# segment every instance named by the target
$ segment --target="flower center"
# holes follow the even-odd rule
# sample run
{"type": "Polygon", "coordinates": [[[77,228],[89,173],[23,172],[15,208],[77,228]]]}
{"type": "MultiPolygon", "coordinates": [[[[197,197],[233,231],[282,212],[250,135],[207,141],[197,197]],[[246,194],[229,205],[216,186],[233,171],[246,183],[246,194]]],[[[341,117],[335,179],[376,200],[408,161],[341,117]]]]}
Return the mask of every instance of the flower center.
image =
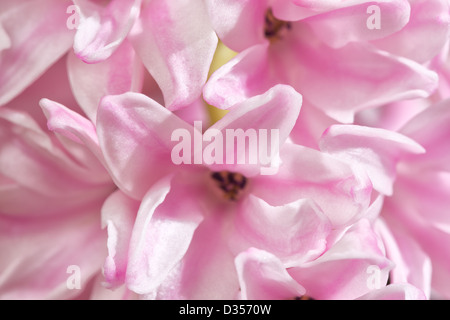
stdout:
{"type": "Polygon", "coordinates": [[[265,19],[265,23],[264,32],[266,38],[272,41],[273,40],[281,39],[281,37],[283,30],[290,30],[292,26],[290,22],[279,20],[276,18],[274,16],[271,8],[269,8],[266,13],[265,19]]]}
{"type": "Polygon", "coordinates": [[[239,173],[235,173],[226,171],[222,171],[218,172],[212,172],[211,176],[223,193],[225,198],[232,201],[237,201],[242,191],[246,187],[247,183],[247,178],[239,173]]]}
{"type": "Polygon", "coordinates": [[[294,297],[293,301],[294,300],[315,300],[315,299],[311,297],[306,295],[301,295],[303,296],[298,296],[294,297]]]}

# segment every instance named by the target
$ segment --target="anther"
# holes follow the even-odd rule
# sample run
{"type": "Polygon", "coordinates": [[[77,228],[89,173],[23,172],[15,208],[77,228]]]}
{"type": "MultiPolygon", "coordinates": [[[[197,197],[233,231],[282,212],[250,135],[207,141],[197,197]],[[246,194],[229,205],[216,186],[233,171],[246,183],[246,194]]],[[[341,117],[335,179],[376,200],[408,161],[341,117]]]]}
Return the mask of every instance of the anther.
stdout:
{"type": "Polygon", "coordinates": [[[269,8],[266,13],[265,20],[265,24],[264,33],[265,37],[269,39],[270,40],[280,39],[281,37],[281,32],[285,29],[290,30],[292,27],[291,23],[286,21],[279,20],[276,18],[274,16],[271,8],[269,8]]]}
{"type": "Polygon", "coordinates": [[[247,178],[242,175],[238,173],[231,172],[225,171],[218,172],[211,172],[211,176],[216,182],[218,186],[222,191],[225,198],[232,201],[237,201],[240,194],[247,184],[247,178]]]}
{"type": "Polygon", "coordinates": [[[294,300],[315,300],[315,299],[311,297],[306,295],[301,295],[303,296],[298,296],[294,297],[294,300]]]}

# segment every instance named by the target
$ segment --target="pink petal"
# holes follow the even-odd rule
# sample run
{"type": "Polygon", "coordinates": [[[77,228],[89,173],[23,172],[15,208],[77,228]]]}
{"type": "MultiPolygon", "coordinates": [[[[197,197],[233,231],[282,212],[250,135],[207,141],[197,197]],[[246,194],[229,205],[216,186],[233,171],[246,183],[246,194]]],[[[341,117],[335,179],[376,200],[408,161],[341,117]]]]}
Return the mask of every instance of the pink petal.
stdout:
{"type": "Polygon", "coordinates": [[[425,228],[421,228],[417,224],[413,232],[413,236],[421,245],[424,251],[430,258],[432,266],[432,273],[431,286],[433,291],[441,295],[446,299],[450,299],[450,284],[448,275],[449,265],[449,256],[447,252],[447,247],[441,245],[450,241],[448,229],[448,224],[445,228],[439,225],[428,226],[425,228]]]}
{"type": "Polygon", "coordinates": [[[234,264],[234,255],[229,248],[228,242],[229,238],[228,234],[228,230],[231,212],[221,205],[216,205],[208,209],[209,213],[195,231],[187,251],[180,263],[174,268],[170,274],[158,289],[157,299],[164,299],[225,300],[236,299],[239,289],[239,285],[238,278],[234,264]]]}
{"type": "Polygon", "coordinates": [[[71,1],[51,0],[31,1],[10,4],[6,3],[6,8],[1,10],[2,14],[0,21],[3,38],[8,40],[1,52],[0,65],[0,105],[6,104],[19,94],[41,75],[54,63],[60,59],[69,49],[73,40],[73,32],[66,27],[66,8],[70,5],[71,1]],[[26,23],[23,22],[26,16],[26,23]]]}
{"type": "Polygon", "coordinates": [[[324,153],[311,149],[291,144],[287,144],[282,148],[280,156],[282,163],[277,174],[270,176],[257,176],[252,179],[252,193],[272,205],[282,205],[300,199],[310,199],[314,201],[330,220],[333,226],[343,226],[354,221],[366,212],[370,201],[372,186],[367,176],[358,174],[347,164],[324,153]]]}
{"type": "Polygon", "coordinates": [[[361,220],[349,229],[342,238],[320,257],[314,261],[305,264],[299,267],[290,269],[289,272],[293,278],[297,280],[306,290],[307,295],[315,299],[323,300],[328,299],[354,299],[373,290],[377,285],[384,286],[387,282],[389,271],[392,267],[392,263],[385,257],[383,251],[379,246],[377,237],[371,228],[368,220],[361,220]]]}
{"type": "Polygon", "coordinates": [[[450,42],[447,42],[440,54],[433,59],[431,63],[431,67],[438,72],[440,80],[438,91],[439,96],[444,99],[450,96],[450,56],[449,52],[450,48],[450,42]]]}
{"type": "Polygon", "coordinates": [[[199,99],[183,108],[174,111],[174,114],[183,120],[192,125],[193,125],[195,121],[200,121],[205,124],[210,124],[210,116],[208,112],[207,108],[203,99],[199,98],[199,99]]]}
{"type": "Polygon", "coordinates": [[[436,88],[437,82],[436,74],[422,66],[411,61],[387,54],[387,53],[353,43],[339,49],[332,49],[324,45],[318,44],[313,45],[304,36],[298,43],[289,49],[296,53],[292,57],[286,57],[290,62],[291,73],[298,75],[291,80],[293,87],[298,89],[310,102],[331,117],[341,122],[348,123],[353,121],[354,113],[364,109],[403,99],[409,99],[417,97],[426,97],[436,88]],[[326,86],[327,92],[322,91],[326,86]],[[291,67],[297,65],[298,69],[291,67]],[[298,61],[302,61],[301,66],[298,61]]]}
{"type": "MultiPolygon", "coordinates": [[[[346,12],[357,11],[361,7],[365,9],[365,10],[372,5],[376,5],[385,8],[391,8],[389,7],[385,7],[386,3],[394,2],[403,9],[405,1],[401,0],[388,1],[382,0],[377,1],[369,0],[344,0],[340,1],[336,0],[276,0],[273,4],[274,11],[276,17],[282,20],[295,21],[326,14],[336,12],[342,13],[346,12]]],[[[366,20],[369,16],[366,12],[366,18],[360,26],[366,26],[366,20]]],[[[386,10],[381,9],[382,13],[386,10]]]]}
{"type": "MultiPolygon", "coordinates": [[[[111,191],[111,186],[79,189],[74,188],[63,195],[59,194],[51,195],[43,195],[39,189],[39,185],[29,187],[20,182],[14,180],[1,174],[0,177],[0,197],[2,200],[0,204],[0,212],[3,214],[17,217],[20,216],[42,216],[60,214],[66,214],[78,211],[85,207],[87,203],[95,202],[99,198],[105,198],[111,191]]],[[[67,180],[65,185],[69,184],[67,180]]]]}
{"type": "Polygon", "coordinates": [[[233,233],[230,237],[234,251],[240,252],[252,247],[264,250],[277,256],[285,267],[290,267],[316,258],[324,252],[327,243],[326,239],[331,230],[331,225],[328,219],[311,200],[300,200],[286,205],[273,207],[255,196],[249,195],[240,205],[234,223],[233,233]]]}
{"type": "Polygon", "coordinates": [[[423,292],[419,289],[410,284],[406,283],[404,284],[392,284],[380,289],[372,291],[358,298],[358,300],[426,300],[426,297],[423,292]]]}
{"type": "Polygon", "coordinates": [[[450,141],[448,138],[450,134],[450,129],[448,124],[450,120],[450,100],[446,100],[434,105],[417,115],[402,128],[400,132],[410,137],[422,145],[426,149],[426,153],[422,155],[414,156],[409,157],[408,162],[414,165],[417,170],[434,169],[450,171],[450,141]]]}
{"type": "Polygon", "coordinates": [[[250,248],[237,256],[235,262],[241,288],[241,297],[245,300],[266,300],[293,299],[301,296],[305,293],[305,289],[290,276],[281,262],[276,256],[265,251],[253,248],[250,248]]]}
{"type": "Polygon", "coordinates": [[[128,41],[124,41],[109,58],[102,62],[95,64],[87,64],[81,61],[72,53],[69,54],[67,64],[70,81],[74,95],[78,103],[92,121],[95,123],[99,102],[103,96],[121,94],[130,91],[140,92],[143,81],[143,68],[134,51],[128,41]]]}
{"type": "Polygon", "coordinates": [[[379,2],[375,5],[380,9],[380,18],[382,21],[379,29],[370,29],[367,25],[367,21],[370,16],[367,11],[370,6],[369,3],[356,4],[352,6],[346,6],[342,8],[317,15],[306,20],[304,22],[309,25],[317,36],[319,38],[330,46],[335,48],[342,47],[350,42],[363,41],[368,41],[383,38],[403,28],[409,21],[410,6],[408,0],[395,0],[387,2],[379,2]]]}
{"type": "Polygon", "coordinates": [[[82,113],[82,111],[78,106],[73,96],[68,77],[66,63],[67,57],[65,55],[45,71],[46,72],[30,85],[19,95],[5,105],[4,107],[14,110],[19,110],[24,111],[31,115],[34,120],[39,124],[42,129],[47,130],[47,119],[39,106],[40,100],[44,97],[51,100],[58,101],[67,106],[71,106],[72,110],[82,113]]]}
{"type": "Polygon", "coordinates": [[[104,266],[104,275],[108,288],[114,288],[124,283],[127,268],[129,245],[135,220],[139,207],[139,202],[128,197],[120,191],[116,191],[104,202],[102,209],[102,227],[107,228],[108,236],[107,246],[108,250],[108,254],[104,266]]]}
{"type": "Polygon", "coordinates": [[[190,133],[194,132],[192,127],[174,115],[168,110],[144,95],[136,93],[126,93],[118,96],[108,96],[102,99],[98,112],[97,131],[100,146],[108,168],[116,184],[128,195],[138,200],[142,198],[152,184],[168,173],[173,172],[176,168],[171,159],[171,151],[174,144],[171,140],[172,132],[177,129],[185,129],[190,133]]]}
{"type": "Polygon", "coordinates": [[[84,300],[135,300],[139,299],[138,295],[131,291],[124,285],[120,287],[113,290],[109,289],[104,286],[104,277],[100,272],[95,279],[93,285],[93,287],[88,297],[84,300]]]}
{"type": "Polygon", "coordinates": [[[277,0],[272,3],[272,8],[275,18],[286,21],[296,21],[308,18],[309,17],[317,15],[323,13],[316,8],[312,8],[311,6],[305,7],[307,6],[300,6],[296,4],[291,0],[277,0]]]}
{"type": "Polygon", "coordinates": [[[387,130],[353,125],[332,125],[324,134],[321,139],[319,144],[321,150],[347,162],[354,167],[367,173],[373,184],[374,189],[386,195],[392,195],[393,184],[396,176],[396,165],[403,158],[411,154],[415,154],[424,153],[425,151],[419,144],[409,138],[398,133],[387,130]]]}
{"type": "MultiPolygon", "coordinates": [[[[43,98],[40,103],[44,113],[48,119],[48,129],[59,134],[61,141],[73,154],[77,156],[78,160],[89,167],[96,168],[96,172],[106,172],[103,166],[105,162],[100,149],[95,127],[90,121],[73,111],[58,103],[43,98]]],[[[109,177],[104,181],[110,181],[109,177]]]]}
{"type": "Polygon", "coordinates": [[[372,2],[374,1],[362,0],[290,0],[298,6],[308,8],[315,11],[333,10],[345,7],[357,5],[363,3],[372,2]]]}
{"type": "Polygon", "coordinates": [[[438,54],[448,40],[449,32],[450,13],[449,3],[444,0],[419,0],[415,1],[411,1],[411,16],[407,25],[400,31],[385,38],[373,41],[378,48],[388,51],[394,54],[408,58],[416,61],[422,63],[429,61],[438,54]],[[416,49],[420,46],[420,50],[416,49]]]}
{"type": "Polygon", "coordinates": [[[426,297],[430,298],[432,268],[431,263],[429,258],[420,247],[416,240],[406,232],[402,225],[385,215],[386,223],[384,219],[379,219],[376,225],[376,229],[382,238],[383,242],[386,247],[386,253],[388,258],[395,263],[395,267],[390,271],[390,283],[396,284],[401,283],[408,283],[415,286],[422,291],[426,297]]]}
{"type": "Polygon", "coordinates": [[[409,121],[432,104],[432,102],[428,99],[422,99],[407,100],[402,100],[387,104],[378,108],[366,109],[361,111],[356,114],[354,124],[386,129],[394,131],[398,131],[409,121]]]}
{"type": "Polygon", "coordinates": [[[105,234],[101,231],[97,213],[100,209],[100,202],[68,216],[66,212],[62,212],[57,216],[30,218],[24,219],[1,216],[0,221],[0,277],[0,298],[5,299],[67,299],[74,298],[86,288],[91,278],[99,272],[105,256],[105,234]],[[80,274],[80,288],[71,287],[76,281],[72,282],[71,277],[75,277],[80,274]]]}
{"type": "Polygon", "coordinates": [[[397,226],[408,231],[431,261],[432,265],[432,289],[446,297],[450,297],[450,284],[448,274],[448,270],[450,270],[450,259],[446,245],[450,239],[450,223],[449,216],[444,208],[448,208],[450,204],[449,188],[450,184],[450,175],[448,172],[424,171],[419,169],[417,172],[408,170],[408,175],[403,175],[399,177],[396,183],[394,193],[394,197],[386,199],[383,214],[389,221],[394,220],[397,226]]]}
{"type": "Polygon", "coordinates": [[[426,97],[437,87],[437,74],[412,61],[356,43],[351,43],[339,49],[334,49],[317,40],[310,30],[303,23],[296,23],[283,41],[279,41],[270,46],[264,45],[254,46],[240,53],[229,62],[220,68],[212,75],[204,89],[205,100],[212,105],[222,108],[227,108],[252,96],[261,94],[277,83],[289,84],[302,94],[305,99],[331,117],[341,122],[352,122],[355,112],[402,99],[410,99],[418,97],[426,97]]]}
{"type": "Polygon", "coordinates": [[[98,63],[110,57],[123,41],[133,26],[140,13],[141,0],[111,0],[104,8],[86,0],[77,0],[73,2],[80,8],[80,23],[77,29],[74,41],[74,50],[76,55],[82,60],[87,63],[98,63]]]}
{"type": "Polygon", "coordinates": [[[41,130],[26,114],[2,108],[0,114],[1,123],[0,130],[0,174],[3,178],[3,187],[0,192],[6,192],[1,196],[8,196],[7,201],[2,201],[1,210],[6,213],[10,210],[24,214],[43,215],[64,211],[60,207],[70,211],[75,210],[89,202],[104,196],[110,192],[112,187],[110,180],[106,180],[104,171],[99,173],[96,168],[86,167],[67,154],[71,150],[66,150],[58,143],[41,130]],[[52,206],[47,205],[52,202],[52,206]]]}
{"type": "Polygon", "coordinates": [[[374,193],[372,199],[373,199],[371,203],[364,216],[364,217],[372,223],[373,223],[379,219],[383,206],[385,197],[383,194],[379,193],[374,193]]]}
{"type": "Polygon", "coordinates": [[[165,279],[183,257],[187,251],[195,230],[203,219],[202,210],[198,200],[196,191],[184,185],[178,179],[172,182],[170,177],[161,180],[151,188],[145,196],[139,209],[130,242],[129,257],[126,279],[127,286],[136,293],[145,294],[154,291],[165,279]]]}
{"type": "MultiPolygon", "coordinates": [[[[0,52],[11,47],[11,40],[8,35],[6,31],[3,27],[1,23],[0,24],[0,52]]],[[[0,58],[1,60],[1,55],[0,58]]]]}
{"type": "Polygon", "coordinates": [[[247,176],[252,176],[260,172],[262,166],[270,170],[272,160],[276,155],[277,150],[270,150],[270,146],[279,150],[289,136],[299,114],[302,102],[302,96],[290,87],[283,85],[277,85],[262,95],[254,97],[234,106],[232,110],[225,116],[209,128],[204,135],[208,135],[213,130],[213,136],[219,135],[224,142],[223,165],[219,164],[215,164],[208,166],[214,171],[226,170],[239,172],[247,176]],[[254,133],[255,139],[248,138],[250,140],[245,146],[245,152],[238,154],[237,147],[237,142],[229,143],[228,132],[236,132],[236,130],[248,131],[254,133]],[[261,130],[265,130],[267,134],[267,145],[266,150],[258,145],[257,149],[249,149],[260,143],[261,139],[261,130]],[[252,165],[250,158],[255,150],[258,150],[258,155],[252,165]],[[263,163],[260,155],[260,151],[266,154],[263,156],[268,156],[268,163],[263,163]],[[273,144],[272,141],[275,130],[278,135],[278,139],[273,144]],[[231,160],[231,155],[235,156],[231,160]]]}
{"type": "Polygon", "coordinates": [[[320,138],[326,129],[332,125],[339,123],[328,116],[323,112],[312,105],[306,100],[303,101],[301,112],[291,133],[290,137],[294,143],[307,147],[319,150],[319,142],[320,138]]]}
{"type": "Polygon", "coordinates": [[[264,36],[264,18],[269,5],[268,0],[247,0],[243,1],[235,0],[207,0],[206,4],[211,22],[221,41],[232,50],[240,52],[254,45],[267,42],[264,36]]]}
{"type": "Polygon", "coordinates": [[[437,171],[416,171],[410,170],[408,175],[403,174],[399,177],[395,187],[394,198],[389,199],[389,204],[392,200],[398,206],[409,197],[411,197],[409,203],[401,205],[400,212],[410,212],[411,218],[411,222],[416,222],[419,220],[427,221],[426,225],[432,225],[437,228],[442,228],[444,231],[450,223],[450,217],[442,212],[442,208],[446,208],[450,203],[449,191],[448,187],[450,184],[450,173],[437,171]]]}
{"type": "Polygon", "coordinates": [[[192,103],[200,97],[202,88],[206,81],[209,69],[217,43],[217,38],[209,23],[206,10],[202,1],[193,1],[183,0],[175,1],[155,0],[146,4],[140,17],[131,34],[131,39],[134,47],[146,67],[159,85],[163,93],[166,107],[171,110],[175,110],[192,103]]]}
{"type": "Polygon", "coordinates": [[[277,83],[278,78],[273,79],[276,69],[271,68],[269,64],[269,53],[267,44],[262,44],[253,46],[239,54],[212,74],[205,86],[203,92],[204,99],[210,104],[219,108],[226,109],[236,104],[244,101],[250,97],[264,93],[277,83]]]}

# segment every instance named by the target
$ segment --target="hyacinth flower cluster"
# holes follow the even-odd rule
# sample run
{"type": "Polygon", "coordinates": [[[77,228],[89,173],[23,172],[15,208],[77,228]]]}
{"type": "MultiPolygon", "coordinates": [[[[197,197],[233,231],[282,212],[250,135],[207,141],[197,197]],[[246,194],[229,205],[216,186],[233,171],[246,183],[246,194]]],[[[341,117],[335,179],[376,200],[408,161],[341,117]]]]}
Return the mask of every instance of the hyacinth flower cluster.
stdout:
{"type": "Polygon", "coordinates": [[[2,0],[0,6],[0,299],[247,299],[291,300],[362,299],[450,299],[450,0],[107,0],[2,0]]]}

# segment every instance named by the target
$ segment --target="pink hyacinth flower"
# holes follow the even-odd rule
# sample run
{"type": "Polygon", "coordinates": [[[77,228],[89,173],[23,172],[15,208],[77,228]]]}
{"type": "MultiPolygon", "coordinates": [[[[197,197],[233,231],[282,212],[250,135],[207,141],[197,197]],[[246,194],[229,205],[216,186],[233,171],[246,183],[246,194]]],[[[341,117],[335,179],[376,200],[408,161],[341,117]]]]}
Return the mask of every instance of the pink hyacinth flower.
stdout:
{"type": "Polygon", "coordinates": [[[217,38],[209,22],[203,1],[167,1],[114,0],[105,2],[82,0],[50,0],[21,2],[6,0],[0,5],[0,72],[0,105],[4,105],[16,97],[73,47],[68,59],[69,76],[77,102],[94,122],[99,101],[104,96],[124,93],[130,91],[140,91],[145,67],[161,89],[167,107],[172,110],[192,104],[200,97],[217,43],[217,38]]]}
{"type": "Polygon", "coordinates": [[[382,299],[397,300],[412,299],[416,300],[426,298],[421,290],[407,283],[386,286],[387,276],[393,265],[385,256],[384,251],[377,240],[377,236],[367,221],[363,220],[344,233],[342,238],[338,241],[320,257],[314,260],[295,267],[287,268],[278,257],[266,251],[254,248],[249,249],[239,254],[235,260],[241,290],[240,295],[242,299],[274,299],[297,300],[324,299],[382,299]]]}
{"type": "Polygon", "coordinates": [[[349,126],[332,127],[322,138],[321,149],[338,157],[359,162],[362,169],[366,170],[374,183],[374,188],[386,195],[377,227],[386,244],[388,256],[397,264],[391,275],[392,283],[407,282],[421,288],[428,298],[434,293],[439,297],[449,297],[448,266],[450,259],[447,254],[448,224],[448,201],[449,148],[448,143],[449,101],[445,100],[420,113],[411,120],[397,133],[375,128],[360,128],[359,134],[349,126]],[[375,162],[366,156],[373,153],[380,159],[375,162]]]}
{"type": "MultiPolygon", "coordinates": [[[[114,187],[107,173],[95,157],[82,146],[61,136],[57,139],[54,135],[48,135],[27,113],[3,107],[0,111],[0,268],[0,298],[5,299],[65,299],[76,298],[86,294],[90,281],[99,274],[106,252],[105,248],[106,234],[101,230],[100,219],[100,209],[105,199],[113,191],[114,187]],[[73,286],[69,282],[72,272],[77,273],[73,286]]],[[[92,127],[87,120],[83,128],[87,135],[92,127]]]]}
{"type": "Polygon", "coordinates": [[[277,83],[289,84],[302,94],[307,104],[339,122],[350,123],[358,111],[403,99],[426,97],[436,88],[438,79],[436,73],[422,65],[438,54],[447,41],[449,14],[448,2],[443,0],[423,1],[344,1],[333,4],[329,1],[310,2],[306,1],[217,1],[211,0],[207,3],[213,25],[221,40],[232,49],[239,52],[237,56],[214,73],[204,89],[205,99],[213,105],[227,109],[236,103],[254,95],[260,94],[277,83]],[[367,11],[370,5],[374,5],[381,11],[383,26],[372,29],[366,26],[369,17],[367,11]],[[420,43],[421,50],[416,50],[416,43],[420,43]]]}
{"type": "MultiPolygon", "coordinates": [[[[356,174],[349,165],[319,151],[284,142],[288,137],[300,110],[301,96],[290,87],[279,85],[264,94],[245,101],[202,134],[215,134],[230,129],[278,129],[281,146],[279,156],[282,161],[274,175],[260,175],[261,164],[173,164],[171,152],[176,143],[170,139],[174,130],[183,128],[195,135],[201,132],[149,98],[134,92],[102,99],[97,118],[96,129],[98,140],[84,136],[76,122],[69,123],[55,112],[68,113],[64,106],[43,101],[44,110],[50,107],[55,110],[49,120],[56,125],[51,128],[69,137],[74,135],[97,153],[100,149],[107,169],[120,190],[109,197],[103,208],[103,223],[108,231],[108,255],[105,265],[105,278],[110,287],[116,287],[124,283],[131,290],[148,298],[234,298],[238,292],[238,280],[234,265],[234,257],[241,251],[255,246],[274,253],[287,265],[314,260],[326,249],[327,241],[332,241],[349,225],[365,214],[369,205],[372,186],[366,175],[356,174]],[[227,187],[226,181],[235,186],[232,192],[225,192],[219,187],[227,187]],[[210,291],[216,282],[224,288],[215,292],[210,291]],[[220,176],[222,171],[232,176],[220,176]],[[196,266],[201,262],[201,273],[196,266]],[[299,240],[291,242],[291,236],[299,240]],[[286,218],[277,219],[275,214],[286,218]]],[[[204,151],[205,145],[200,145],[200,151],[204,151]]],[[[196,157],[195,146],[192,158],[196,157]]]]}
{"type": "Polygon", "coordinates": [[[445,100],[431,107],[419,114],[402,128],[401,132],[419,142],[425,149],[427,153],[405,159],[399,163],[398,176],[394,185],[394,192],[391,198],[386,199],[382,215],[397,242],[401,252],[400,259],[404,268],[393,274],[393,277],[412,279],[410,283],[420,284],[430,292],[436,293],[438,297],[450,298],[449,267],[450,258],[448,253],[449,227],[449,196],[450,170],[449,164],[450,148],[448,142],[450,114],[449,100],[445,100]],[[412,241],[406,242],[400,238],[404,235],[412,241]],[[431,268],[427,267],[427,263],[431,263],[431,268]]]}

